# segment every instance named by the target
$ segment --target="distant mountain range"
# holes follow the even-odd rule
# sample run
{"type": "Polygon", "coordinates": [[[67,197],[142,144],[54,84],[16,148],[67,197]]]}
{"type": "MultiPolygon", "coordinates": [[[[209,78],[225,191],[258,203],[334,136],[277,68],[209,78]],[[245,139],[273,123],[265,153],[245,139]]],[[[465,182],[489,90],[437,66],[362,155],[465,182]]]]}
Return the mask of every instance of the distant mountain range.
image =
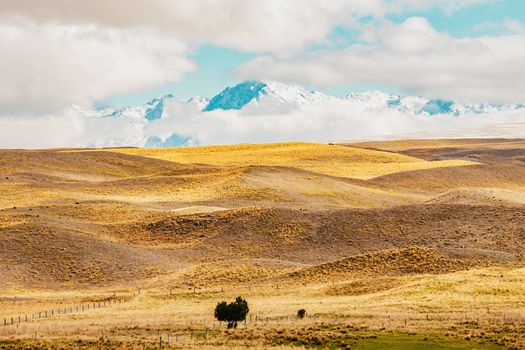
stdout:
{"type": "MultiPolygon", "coordinates": [[[[225,89],[210,99],[203,97],[193,97],[185,101],[180,101],[170,94],[158,97],[141,106],[128,106],[120,108],[112,108],[105,106],[97,106],[96,111],[89,112],[103,118],[115,118],[124,117],[142,120],[146,123],[155,121],[164,118],[166,113],[181,114],[198,114],[215,113],[222,111],[237,111],[255,113],[260,115],[277,113],[281,111],[309,105],[318,107],[340,105],[341,109],[346,110],[350,113],[364,110],[385,113],[389,111],[397,111],[409,116],[431,116],[440,115],[457,116],[477,114],[487,114],[508,111],[525,110],[525,104],[473,104],[441,99],[429,99],[416,96],[403,96],[375,91],[355,92],[343,97],[337,97],[325,94],[318,91],[311,91],[299,86],[270,81],[246,81],[225,89]],[[177,104],[183,106],[173,110],[169,109],[169,104],[177,104]]],[[[144,146],[149,147],[160,147],[192,144],[192,139],[174,133],[169,137],[162,140],[155,136],[150,137],[145,141],[144,146]]]]}

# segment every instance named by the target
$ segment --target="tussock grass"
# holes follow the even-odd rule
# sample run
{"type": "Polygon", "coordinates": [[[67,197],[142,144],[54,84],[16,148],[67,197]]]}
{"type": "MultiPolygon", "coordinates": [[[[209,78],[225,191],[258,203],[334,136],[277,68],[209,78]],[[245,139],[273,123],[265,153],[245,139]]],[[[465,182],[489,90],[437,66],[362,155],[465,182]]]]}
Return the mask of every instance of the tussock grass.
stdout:
{"type": "Polygon", "coordinates": [[[472,162],[455,160],[430,162],[399,154],[334,145],[329,145],[309,143],[279,143],[270,144],[193,147],[165,149],[116,149],[111,151],[128,154],[143,156],[186,164],[205,164],[223,166],[246,166],[246,165],[291,167],[320,173],[328,175],[364,179],[397,172],[454,166],[472,165],[472,162]]]}
{"type": "MultiPolygon", "coordinates": [[[[172,341],[177,333],[184,348],[265,348],[276,346],[286,349],[301,346],[340,348],[344,342],[354,348],[375,348],[374,344],[394,345],[406,343],[418,348],[427,343],[436,347],[490,349],[497,348],[497,344],[520,347],[525,340],[520,320],[525,320],[525,273],[524,269],[490,268],[435,275],[404,276],[393,280],[389,278],[358,278],[351,283],[378,287],[368,290],[344,292],[347,282],[336,283],[326,282],[302,284],[290,284],[283,280],[276,289],[277,280],[258,284],[246,283],[198,288],[194,295],[192,288],[167,290],[159,288],[121,291],[116,295],[130,295],[131,301],[105,308],[41,319],[14,326],[0,327],[0,339],[21,339],[26,346],[31,343],[36,331],[38,341],[50,344],[71,344],[81,338],[86,348],[101,348],[101,338],[112,348],[139,348],[144,344],[150,347],[158,346],[159,336],[165,339],[169,333],[172,341]],[[248,300],[251,312],[246,324],[242,323],[237,331],[227,331],[213,317],[213,309],[218,301],[230,299],[240,294],[248,300]],[[307,309],[307,317],[301,321],[294,316],[299,308],[307,309]],[[208,328],[208,338],[203,337],[208,328]],[[333,294],[334,290],[344,291],[333,294]]],[[[21,292],[17,291],[5,292],[0,300],[1,311],[0,318],[87,300],[97,300],[112,295],[111,290],[88,291],[51,294],[44,291],[21,292]],[[18,295],[19,302],[14,306],[11,298],[18,295]]]]}
{"type": "Polygon", "coordinates": [[[400,151],[408,149],[429,149],[462,147],[473,148],[480,148],[489,146],[493,148],[504,147],[524,147],[523,140],[517,139],[408,139],[404,140],[372,141],[350,143],[347,145],[355,147],[394,151],[400,151]]]}
{"type": "Polygon", "coordinates": [[[436,141],[426,144],[395,144],[413,150],[402,154],[335,145],[298,143],[159,149],[0,151],[0,348],[128,349],[159,348],[159,337],[171,337],[172,348],[196,349],[387,348],[515,349],[525,347],[525,271],[523,267],[523,227],[522,190],[525,183],[521,152],[517,143],[436,141]],[[218,301],[231,300],[240,295],[249,301],[252,319],[235,331],[228,331],[212,317],[218,301]],[[127,299],[125,303],[17,323],[17,317],[114,297],[127,299]],[[455,160],[429,161],[423,159],[458,159],[476,159],[479,163],[455,160]],[[296,312],[306,308],[308,317],[298,321],[296,312]],[[4,326],[3,319],[16,321],[4,326]],[[176,334],[181,342],[173,345],[176,334]]]}

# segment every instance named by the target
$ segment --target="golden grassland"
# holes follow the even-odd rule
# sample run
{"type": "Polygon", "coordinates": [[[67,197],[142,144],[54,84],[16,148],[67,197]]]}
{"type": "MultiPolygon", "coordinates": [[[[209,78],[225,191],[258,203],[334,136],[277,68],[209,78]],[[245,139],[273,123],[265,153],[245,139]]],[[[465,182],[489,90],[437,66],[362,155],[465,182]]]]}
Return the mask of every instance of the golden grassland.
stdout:
{"type": "Polygon", "coordinates": [[[0,183],[0,210],[15,207],[28,207],[41,204],[51,200],[59,200],[65,197],[57,191],[51,189],[35,188],[27,184],[21,183],[0,183]]]}
{"type": "Polygon", "coordinates": [[[0,349],[303,349],[525,349],[525,265],[524,260],[525,142],[517,140],[418,140],[344,145],[292,143],[151,149],[0,151],[0,349]],[[228,330],[212,316],[217,301],[231,300],[240,294],[250,302],[250,317],[235,330],[228,330]],[[307,312],[306,319],[296,319],[296,312],[303,307],[307,312]]]}
{"type": "Polygon", "coordinates": [[[145,346],[150,349],[158,348],[160,336],[166,342],[169,334],[171,348],[300,348],[305,347],[340,348],[346,345],[351,348],[368,349],[381,348],[382,342],[395,348],[403,343],[408,348],[443,348],[466,349],[510,349],[524,346],[525,336],[522,332],[525,319],[525,268],[487,268],[436,275],[411,275],[392,278],[353,278],[349,280],[324,283],[281,282],[277,280],[259,283],[232,283],[197,289],[123,289],[115,291],[101,290],[79,292],[5,291],[1,300],[0,320],[7,319],[8,326],[0,325],[0,343],[8,346],[20,342],[26,346],[50,346],[55,343],[68,348],[141,348],[145,346]],[[234,331],[228,331],[213,318],[213,309],[218,301],[232,299],[240,294],[248,300],[251,309],[247,322],[234,331]],[[124,298],[123,302],[110,304],[104,307],[58,315],[32,319],[32,313],[113,299],[124,298]],[[300,321],[294,316],[299,308],[306,308],[308,317],[300,321]],[[378,286],[375,290],[362,290],[362,284],[378,286]],[[26,314],[31,314],[28,322],[24,322],[26,314]],[[22,322],[18,324],[18,315],[22,315],[22,322]],[[11,326],[11,316],[16,320],[11,326]]]}
{"type": "Polygon", "coordinates": [[[395,152],[413,148],[424,149],[453,148],[477,148],[475,147],[481,148],[490,145],[491,148],[505,148],[514,147],[523,148],[523,141],[519,139],[407,139],[405,140],[377,141],[371,141],[348,143],[349,146],[368,149],[374,149],[391,151],[395,152]]]}
{"type": "Polygon", "coordinates": [[[170,149],[141,149],[137,148],[119,149],[114,149],[110,151],[149,157],[185,164],[206,164],[220,166],[245,166],[249,165],[293,167],[299,169],[316,172],[328,175],[361,179],[367,179],[396,172],[444,167],[472,165],[476,163],[459,160],[450,160],[430,162],[415,158],[398,154],[334,145],[307,143],[283,143],[279,144],[254,144],[219,146],[174,148],[170,149]]]}

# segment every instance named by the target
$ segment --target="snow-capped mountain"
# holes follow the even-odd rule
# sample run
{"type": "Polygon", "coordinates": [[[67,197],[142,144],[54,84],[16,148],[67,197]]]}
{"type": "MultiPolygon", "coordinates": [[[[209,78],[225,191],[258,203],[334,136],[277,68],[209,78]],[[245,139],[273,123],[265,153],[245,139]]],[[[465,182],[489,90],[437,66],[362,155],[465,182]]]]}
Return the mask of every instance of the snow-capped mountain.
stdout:
{"type": "Polygon", "coordinates": [[[341,98],[329,95],[316,91],[310,91],[296,85],[291,85],[270,81],[246,81],[232,87],[228,87],[219,94],[212,98],[203,110],[207,112],[217,110],[239,110],[247,107],[259,105],[263,103],[268,104],[283,105],[290,104],[294,105],[315,104],[320,104],[340,101],[370,109],[381,108],[394,109],[404,113],[434,115],[443,114],[460,115],[468,113],[473,113],[477,114],[525,108],[524,104],[506,105],[484,104],[467,104],[449,100],[439,99],[429,99],[417,96],[405,96],[386,93],[374,90],[362,92],[355,92],[341,98]]]}
{"type": "Polygon", "coordinates": [[[188,104],[193,106],[200,111],[204,110],[208,105],[210,102],[211,101],[207,98],[206,97],[194,96],[186,101],[188,104]]]}
{"type": "MultiPolygon", "coordinates": [[[[468,104],[442,99],[428,99],[416,96],[404,96],[386,93],[374,90],[362,92],[355,92],[341,98],[325,94],[321,92],[307,90],[299,86],[270,81],[245,81],[234,86],[225,88],[222,92],[210,99],[203,97],[196,96],[184,101],[177,101],[189,105],[192,110],[207,112],[218,110],[241,110],[245,108],[256,108],[262,104],[279,106],[288,105],[304,105],[340,102],[368,109],[391,109],[414,115],[418,114],[433,115],[443,114],[458,115],[469,113],[481,114],[508,110],[525,109],[525,104],[504,105],[484,104],[468,104]]],[[[150,121],[161,119],[168,101],[176,101],[176,98],[171,93],[154,99],[141,106],[128,106],[116,109],[107,107],[103,108],[97,107],[103,116],[117,117],[126,114],[138,114],[150,121]]]]}
{"type": "MultiPolygon", "coordinates": [[[[316,135],[315,124],[326,123],[328,130],[334,135],[354,134],[366,127],[369,134],[381,133],[385,128],[393,129],[414,128],[428,121],[443,118],[429,118],[435,116],[457,119],[488,122],[495,116],[501,120],[508,117],[519,118],[525,115],[525,104],[502,105],[490,104],[472,104],[440,99],[431,99],[415,96],[405,96],[375,91],[355,92],[343,97],[337,97],[316,91],[311,91],[299,86],[270,81],[245,81],[234,86],[228,87],[211,99],[197,96],[182,101],[170,94],[155,98],[141,106],[127,106],[119,108],[112,108],[100,103],[84,114],[94,120],[99,119],[120,126],[132,134],[132,142],[129,138],[116,140],[104,141],[104,145],[115,145],[123,143],[149,147],[164,147],[208,143],[202,138],[211,138],[211,134],[217,130],[225,127],[226,120],[231,125],[221,132],[225,135],[243,130],[255,128],[254,121],[265,127],[279,123],[286,138],[300,131],[296,128],[289,127],[288,121],[300,123],[300,128],[312,126],[311,135],[316,135]],[[199,128],[212,129],[205,136],[199,128]],[[474,116],[487,117],[473,119],[474,116]],[[393,120],[402,120],[398,124],[393,120]]],[[[252,141],[247,135],[246,143],[252,141]]]]}
{"type": "Polygon", "coordinates": [[[337,98],[315,91],[308,91],[301,87],[296,85],[289,85],[276,82],[248,81],[229,87],[219,94],[212,98],[204,110],[207,112],[219,109],[224,110],[238,110],[243,108],[248,105],[257,105],[264,101],[275,105],[294,104],[308,104],[325,102],[337,98]]]}

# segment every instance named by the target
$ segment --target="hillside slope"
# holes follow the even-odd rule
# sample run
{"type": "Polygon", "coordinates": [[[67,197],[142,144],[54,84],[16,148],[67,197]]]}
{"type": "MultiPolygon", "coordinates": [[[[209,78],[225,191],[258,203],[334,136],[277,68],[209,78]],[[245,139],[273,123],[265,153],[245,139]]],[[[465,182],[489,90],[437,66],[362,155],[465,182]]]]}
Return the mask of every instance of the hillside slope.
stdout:
{"type": "MultiPolygon", "coordinates": [[[[492,264],[519,264],[525,247],[523,203],[525,184],[522,141],[480,140],[446,141],[448,140],[396,143],[408,147],[397,151],[378,151],[345,146],[298,143],[159,149],[140,149],[0,151],[0,255],[2,279],[0,288],[95,288],[105,286],[131,286],[144,283],[182,284],[235,281],[239,283],[261,278],[280,278],[289,272],[353,256],[418,246],[444,256],[464,261],[467,269],[480,259],[492,264]],[[251,277],[229,279],[234,270],[251,277]]],[[[373,144],[377,148],[392,146],[373,144]]]]}

